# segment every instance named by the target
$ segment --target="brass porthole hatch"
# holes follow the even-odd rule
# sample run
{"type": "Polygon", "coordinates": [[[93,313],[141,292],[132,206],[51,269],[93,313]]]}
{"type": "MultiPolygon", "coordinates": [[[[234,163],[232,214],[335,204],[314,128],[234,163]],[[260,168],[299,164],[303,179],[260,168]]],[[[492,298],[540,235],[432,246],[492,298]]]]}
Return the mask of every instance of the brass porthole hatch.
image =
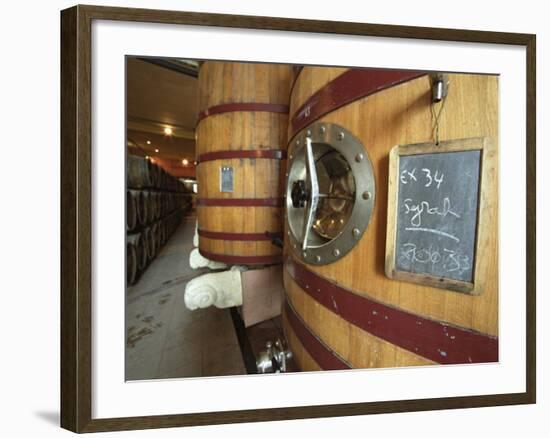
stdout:
{"type": "Polygon", "coordinates": [[[321,265],[332,263],[344,257],[360,240],[369,224],[375,201],[375,182],[372,164],[364,146],[351,132],[336,124],[317,122],[300,131],[293,141],[293,151],[289,156],[288,173],[286,191],[286,217],[292,251],[298,258],[307,263],[321,265]]]}

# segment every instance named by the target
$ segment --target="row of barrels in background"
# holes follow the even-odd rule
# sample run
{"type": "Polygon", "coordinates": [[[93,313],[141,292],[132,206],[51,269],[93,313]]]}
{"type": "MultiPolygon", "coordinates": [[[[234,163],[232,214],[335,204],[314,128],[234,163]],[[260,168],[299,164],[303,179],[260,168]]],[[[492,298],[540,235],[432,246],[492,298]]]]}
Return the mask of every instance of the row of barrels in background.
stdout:
{"type": "Polygon", "coordinates": [[[168,192],[155,190],[136,190],[128,189],[126,196],[126,211],[127,231],[132,232],[141,229],[166,216],[178,208],[191,203],[191,193],[168,192]]]}
{"type": "Polygon", "coordinates": [[[150,263],[156,256],[161,248],[173,233],[181,222],[184,215],[191,205],[189,204],[174,211],[170,214],[162,219],[158,220],[136,233],[127,235],[126,246],[127,255],[126,259],[127,267],[127,285],[135,284],[150,263]]]}
{"type": "Polygon", "coordinates": [[[147,267],[181,222],[184,214],[192,208],[192,201],[191,194],[178,179],[170,175],[159,166],[140,156],[128,155],[127,164],[126,219],[127,236],[126,243],[127,259],[127,284],[131,285],[136,283],[147,267]]]}
{"type": "Polygon", "coordinates": [[[143,189],[147,188],[175,192],[185,192],[186,190],[183,183],[171,175],[162,168],[149,159],[140,156],[128,154],[127,159],[127,187],[131,189],[143,189]]]}

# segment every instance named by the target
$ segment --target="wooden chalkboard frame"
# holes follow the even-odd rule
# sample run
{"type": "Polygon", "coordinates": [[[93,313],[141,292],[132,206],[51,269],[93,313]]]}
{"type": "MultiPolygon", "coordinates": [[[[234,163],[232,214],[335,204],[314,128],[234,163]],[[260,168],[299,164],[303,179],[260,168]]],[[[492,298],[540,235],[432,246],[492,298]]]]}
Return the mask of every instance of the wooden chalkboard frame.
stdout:
{"type": "MultiPolygon", "coordinates": [[[[489,196],[492,189],[489,185],[496,183],[496,178],[490,178],[488,173],[492,169],[496,169],[497,152],[490,152],[486,146],[490,139],[486,137],[478,137],[440,142],[437,146],[434,142],[408,145],[398,145],[391,149],[389,163],[388,199],[385,268],[388,277],[396,280],[422,284],[433,287],[476,295],[482,294],[483,288],[483,280],[479,266],[481,262],[481,251],[486,247],[489,240],[491,231],[487,224],[488,204],[498,202],[489,196]],[[413,155],[468,151],[477,150],[481,151],[477,217],[477,225],[476,240],[474,245],[475,251],[473,274],[473,282],[469,282],[434,276],[427,274],[406,272],[397,269],[395,263],[396,251],[400,157],[413,155]]],[[[495,204],[492,208],[498,208],[495,204]]]]}
{"type": "Polygon", "coordinates": [[[61,106],[61,267],[60,418],[62,427],[77,433],[268,421],[433,410],[528,404],[536,402],[536,182],[536,35],[528,34],[391,25],[220,14],[78,5],[61,12],[61,74],[60,78],[61,106]],[[440,41],[473,42],[519,46],[526,50],[525,78],[526,123],[525,128],[526,178],[526,280],[524,293],[526,302],[525,317],[525,390],[502,393],[332,404],[273,408],[134,416],[113,418],[92,418],[93,397],[92,348],[92,195],[91,178],[93,169],[91,151],[92,125],[91,85],[92,57],[92,24],[94,20],[169,24],[321,33],[327,35],[347,35],[420,39],[440,41]]]}

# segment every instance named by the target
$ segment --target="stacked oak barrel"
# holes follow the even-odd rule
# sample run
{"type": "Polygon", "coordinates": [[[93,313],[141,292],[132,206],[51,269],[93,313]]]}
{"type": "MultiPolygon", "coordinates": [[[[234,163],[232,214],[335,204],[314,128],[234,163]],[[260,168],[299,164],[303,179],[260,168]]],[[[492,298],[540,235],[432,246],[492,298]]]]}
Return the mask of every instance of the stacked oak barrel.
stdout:
{"type": "Polygon", "coordinates": [[[183,216],[191,207],[191,196],[180,181],[146,158],[134,155],[128,155],[127,162],[126,219],[127,238],[126,243],[127,259],[127,283],[130,285],[135,283],[180,223],[183,216]]]}

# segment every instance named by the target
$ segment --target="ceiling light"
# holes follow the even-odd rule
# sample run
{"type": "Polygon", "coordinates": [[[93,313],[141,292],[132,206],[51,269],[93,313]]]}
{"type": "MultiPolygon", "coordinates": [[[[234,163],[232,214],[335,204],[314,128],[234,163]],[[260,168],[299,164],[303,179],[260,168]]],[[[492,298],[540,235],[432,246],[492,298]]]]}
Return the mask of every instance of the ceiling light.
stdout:
{"type": "Polygon", "coordinates": [[[146,154],[145,159],[149,159],[151,158],[147,155],[146,154]]]}
{"type": "Polygon", "coordinates": [[[164,134],[169,136],[173,134],[172,128],[168,127],[165,127],[164,130],[164,134]]]}
{"type": "Polygon", "coordinates": [[[183,165],[186,166],[189,164],[189,163],[187,159],[183,159],[182,162],[183,165]]]}
{"type": "Polygon", "coordinates": [[[147,145],[151,145],[151,141],[149,140],[146,141],[147,145]]]}
{"type": "Polygon", "coordinates": [[[158,147],[156,150],[155,148],[155,152],[158,153],[159,151],[158,147]]]}

